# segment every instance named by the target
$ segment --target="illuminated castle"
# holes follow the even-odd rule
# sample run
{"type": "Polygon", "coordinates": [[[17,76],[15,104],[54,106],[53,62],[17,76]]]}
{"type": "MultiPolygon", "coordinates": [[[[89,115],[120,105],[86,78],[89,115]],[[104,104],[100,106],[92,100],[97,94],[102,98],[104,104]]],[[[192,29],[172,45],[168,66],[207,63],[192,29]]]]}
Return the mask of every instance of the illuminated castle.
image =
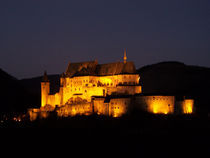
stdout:
{"type": "Polygon", "coordinates": [[[60,85],[59,92],[52,94],[50,92],[50,82],[45,71],[43,79],[41,83],[41,108],[31,110],[31,114],[34,114],[38,112],[44,114],[49,111],[56,111],[58,116],[62,116],[87,115],[95,113],[100,115],[104,115],[118,117],[129,112],[132,108],[137,108],[148,112],[160,114],[172,114],[179,109],[180,113],[192,113],[193,111],[194,100],[190,99],[185,99],[179,102],[175,100],[175,96],[153,95],[148,95],[142,94],[142,88],[139,83],[140,77],[136,70],[135,66],[133,62],[127,62],[126,50],[124,53],[123,62],[119,62],[104,64],[99,64],[95,61],[76,63],[69,63],[65,73],[62,74],[60,78],[60,85]]]}
{"type": "Polygon", "coordinates": [[[139,74],[137,74],[135,66],[133,62],[127,62],[126,51],[124,53],[123,62],[118,62],[106,64],[100,64],[96,61],[85,62],[77,63],[69,63],[66,72],[61,75],[60,82],[60,88],[58,93],[54,94],[50,94],[50,83],[45,72],[43,79],[41,83],[41,107],[43,108],[47,106],[51,108],[60,107],[60,111],[64,110],[67,113],[75,113],[87,111],[91,113],[92,109],[91,103],[93,103],[94,98],[111,96],[128,95],[132,95],[141,93],[141,87],[139,84],[139,74]],[[72,107],[77,106],[74,108],[72,107]],[[83,110],[80,109],[87,109],[83,110]]]}

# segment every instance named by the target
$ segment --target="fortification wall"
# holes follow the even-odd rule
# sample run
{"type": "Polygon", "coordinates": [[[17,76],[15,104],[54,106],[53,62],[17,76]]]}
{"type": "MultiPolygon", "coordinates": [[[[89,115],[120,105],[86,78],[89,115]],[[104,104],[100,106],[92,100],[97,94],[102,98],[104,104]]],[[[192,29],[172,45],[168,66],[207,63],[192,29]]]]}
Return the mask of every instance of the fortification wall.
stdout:
{"type": "Polygon", "coordinates": [[[41,106],[45,106],[47,103],[48,97],[49,92],[50,94],[50,83],[48,82],[42,82],[41,85],[41,106]]]}
{"type": "Polygon", "coordinates": [[[131,106],[131,98],[114,98],[110,100],[109,105],[109,116],[118,117],[119,117],[130,112],[131,106]]]}
{"type": "Polygon", "coordinates": [[[175,110],[177,114],[191,114],[195,112],[194,101],[193,99],[185,99],[182,101],[178,101],[176,102],[176,106],[175,110]]]}
{"type": "Polygon", "coordinates": [[[105,98],[96,98],[93,100],[94,112],[100,115],[106,115],[115,117],[119,117],[129,112],[130,110],[131,104],[131,98],[112,98],[108,101],[105,101],[105,98]]]}
{"type": "Polygon", "coordinates": [[[176,96],[137,96],[135,100],[135,107],[148,112],[158,114],[170,114],[174,113],[175,97],[176,96]]]}
{"type": "Polygon", "coordinates": [[[73,104],[61,106],[57,111],[57,115],[61,117],[65,117],[79,115],[88,115],[92,113],[92,107],[91,103],[90,103],[86,102],[88,103],[83,103],[73,104]]]}
{"type": "Polygon", "coordinates": [[[95,113],[99,115],[109,115],[109,109],[108,105],[110,105],[108,103],[104,103],[105,99],[106,98],[95,98],[93,101],[93,107],[94,111],[93,109],[94,113],[95,113]]]}

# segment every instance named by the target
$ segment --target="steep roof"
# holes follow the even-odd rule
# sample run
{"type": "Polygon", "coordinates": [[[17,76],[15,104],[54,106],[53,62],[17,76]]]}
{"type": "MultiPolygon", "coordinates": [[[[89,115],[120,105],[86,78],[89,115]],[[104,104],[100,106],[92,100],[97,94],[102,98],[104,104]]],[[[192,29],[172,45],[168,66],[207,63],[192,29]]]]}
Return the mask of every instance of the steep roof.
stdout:
{"type": "Polygon", "coordinates": [[[136,73],[136,69],[134,64],[133,62],[129,62],[123,63],[124,62],[119,62],[104,64],[98,64],[98,62],[96,61],[92,61],[88,62],[72,63],[69,63],[69,64],[66,71],[66,76],[70,77],[77,76],[90,76],[88,75],[99,76],[115,75],[122,74],[134,74],[136,73]]]}
{"type": "Polygon", "coordinates": [[[134,63],[132,62],[126,62],[125,64],[122,62],[114,62],[116,63],[112,63],[97,65],[96,71],[97,75],[102,76],[110,75],[125,74],[131,74],[136,73],[136,69],[134,63]]]}
{"type": "Polygon", "coordinates": [[[90,62],[85,62],[73,63],[69,63],[69,64],[66,71],[66,76],[70,77],[77,76],[94,74],[95,69],[97,64],[98,64],[97,61],[88,61],[90,62]]]}

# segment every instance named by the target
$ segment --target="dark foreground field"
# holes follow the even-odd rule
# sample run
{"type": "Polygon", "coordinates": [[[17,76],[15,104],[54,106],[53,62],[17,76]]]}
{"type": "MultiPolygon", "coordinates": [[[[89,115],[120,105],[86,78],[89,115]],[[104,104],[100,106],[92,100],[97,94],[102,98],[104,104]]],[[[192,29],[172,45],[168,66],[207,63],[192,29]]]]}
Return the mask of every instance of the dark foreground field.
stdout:
{"type": "Polygon", "coordinates": [[[55,118],[53,115],[47,119],[43,120],[39,120],[32,122],[27,121],[21,122],[8,122],[0,127],[6,127],[29,128],[28,135],[22,134],[20,138],[15,137],[15,139],[22,140],[22,138],[27,139],[28,145],[34,145],[38,147],[31,150],[39,150],[36,152],[46,152],[50,154],[59,154],[59,156],[70,155],[74,155],[80,157],[100,157],[104,156],[109,157],[172,157],[189,157],[193,156],[200,157],[205,157],[205,154],[209,154],[209,127],[210,119],[204,118],[194,115],[176,116],[152,115],[141,113],[131,115],[120,118],[113,118],[94,116],[96,115],[88,116],[78,116],[70,118],[55,118]],[[50,150],[45,149],[48,146],[50,150]],[[35,130],[34,134],[30,133],[35,130]]]}

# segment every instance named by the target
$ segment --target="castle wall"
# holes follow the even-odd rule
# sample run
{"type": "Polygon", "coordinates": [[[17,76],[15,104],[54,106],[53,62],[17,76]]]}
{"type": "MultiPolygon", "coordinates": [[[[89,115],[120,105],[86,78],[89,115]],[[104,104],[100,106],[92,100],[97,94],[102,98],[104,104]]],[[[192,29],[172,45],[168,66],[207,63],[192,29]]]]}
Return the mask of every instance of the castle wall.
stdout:
{"type": "Polygon", "coordinates": [[[108,101],[105,101],[105,98],[94,98],[93,103],[94,113],[97,113],[99,115],[104,115],[116,117],[119,117],[123,115],[128,113],[130,111],[131,103],[131,99],[129,98],[112,98],[108,101]]]}
{"type": "Polygon", "coordinates": [[[119,94],[117,95],[124,94],[131,95],[138,94],[142,92],[141,86],[135,86],[129,85],[131,86],[127,85],[121,85],[123,86],[112,87],[108,87],[107,90],[107,94],[110,95],[114,95],[119,94]]]}
{"type": "Polygon", "coordinates": [[[176,104],[176,113],[179,114],[190,114],[194,113],[195,109],[194,108],[194,100],[192,99],[185,99],[181,101],[177,101],[176,104]]]}
{"type": "Polygon", "coordinates": [[[176,96],[136,96],[135,104],[136,108],[138,108],[145,111],[156,114],[170,114],[174,113],[175,97],[176,96]]]}
{"type": "Polygon", "coordinates": [[[57,110],[57,115],[60,117],[65,117],[79,115],[88,115],[92,113],[92,107],[91,103],[87,103],[89,102],[85,103],[74,104],[62,106],[57,110]]]}
{"type": "Polygon", "coordinates": [[[184,103],[182,107],[182,110],[184,114],[189,114],[193,113],[194,109],[194,100],[192,99],[186,99],[185,98],[184,103]]]}
{"type": "Polygon", "coordinates": [[[119,117],[125,114],[129,113],[131,106],[130,101],[131,103],[131,98],[114,98],[110,100],[109,107],[109,116],[118,117],[119,117]]]}
{"type": "Polygon", "coordinates": [[[93,103],[93,107],[94,111],[93,109],[94,113],[95,113],[99,115],[104,115],[108,116],[109,114],[109,103],[104,103],[105,99],[106,98],[94,98],[93,103]]]}
{"type": "Polygon", "coordinates": [[[132,94],[141,93],[141,86],[137,85],[139,84],[139,75],[135,74],[131,74],[127,75],[123,75],[103,76],[79,76],[71,78],[61,78],[60,83],[61,84],[60,93],[54,95],[57,95],[53,97],[53,95],[48,96],[48,101],[47,103],[53,106],[58,105],[65,104],[70,98],[79,96],[83,99],[85,99],[89,102],[91,101],[91,97],[94,96],[106,96],[106,94],[110,95],[115,93],[118,94],[132,94]]]}
{"type": "Polygon", "coordinates": [[[61,97],[59,93],[57,93],[53,95],[48,95],[47,98],[47,104],[53,106],[54,108],[57,104],[59,106],[60,105],[61,97]]]}
{"type": "Polygon", "coordinates": [[[50,92],[50,83],[48,82],[42,82],[41,85],[41,105],[42,107],[46,105],[47,104],[48,96],[50,92]]]}

